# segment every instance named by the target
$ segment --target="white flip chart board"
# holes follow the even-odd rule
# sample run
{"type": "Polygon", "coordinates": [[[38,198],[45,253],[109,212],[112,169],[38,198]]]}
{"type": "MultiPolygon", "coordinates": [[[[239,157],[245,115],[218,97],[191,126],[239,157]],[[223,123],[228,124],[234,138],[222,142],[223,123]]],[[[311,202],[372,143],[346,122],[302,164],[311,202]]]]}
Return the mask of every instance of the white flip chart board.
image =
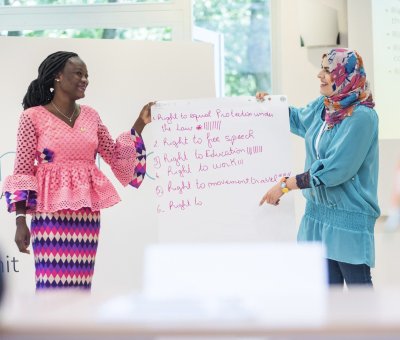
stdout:
{"type": "Polygon", "coordinates": [[[154,139],[151,143],[154,153],[149,156],[149,174],[154,177],[155,210],[158,216],[159,241],[172,242],[200,242],[284,241],[295,239],[294,205],[292,195],[287,195],[282,198],[278,207],[265,205],[259,208],[258,203],[266,191],[283,177],[291,175],[291,159],[289,131],[288,106],[286,96],[269,96],[264,102],[259,102],[251,97],[222,98],[169,101],[158,102],[152,109],[152,132],[154,139]]]}

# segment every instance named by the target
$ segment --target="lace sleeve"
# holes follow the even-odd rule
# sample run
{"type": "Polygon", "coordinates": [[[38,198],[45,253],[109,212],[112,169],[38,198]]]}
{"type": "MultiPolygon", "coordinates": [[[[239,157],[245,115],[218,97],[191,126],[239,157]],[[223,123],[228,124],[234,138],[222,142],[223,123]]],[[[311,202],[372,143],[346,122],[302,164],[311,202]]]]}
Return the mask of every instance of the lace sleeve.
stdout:
{"type": "Polygon", "coordinates": [[[301,174],[296,175],[296,182],[297,186],[301,189],[309,188],[311,187],[310,182],[310,178],[309,171],[306,172],[301,174]]]}
{"type": "Polygon", "coordinates": [[[99,125],[98,136],[99,142],[98,151],[103,159],[110,165],[113,172],[117,179],[125,186],[129,184],[135,187],[139,187],[144,177],[146,168],[146,150],[142,139],[140,135],[136,133],[134,129],[129,132],[124,132],[114,141],[105,125],[100,121],[99,125]]]}
{"type": "MultiPolygon", "coordinates": [[[[311,188],[311,184],[310,179],[311,181],[310,173],[309,169],[308,171],[301,174],[296,175],[296,182],[297,186],[301,189],[311,188]]],[[[323,184],[320,180],[318,183],[314,184],[314,186],[318,186],[323,184]]]]}

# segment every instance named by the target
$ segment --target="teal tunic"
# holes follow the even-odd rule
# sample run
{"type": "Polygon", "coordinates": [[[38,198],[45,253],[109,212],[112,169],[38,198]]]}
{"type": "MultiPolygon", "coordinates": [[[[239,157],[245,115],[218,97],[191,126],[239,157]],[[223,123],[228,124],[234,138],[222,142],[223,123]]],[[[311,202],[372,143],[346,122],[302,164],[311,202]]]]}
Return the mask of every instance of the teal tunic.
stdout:
{"type": "Polygon", "coordinates": [[[327,258],[338,261],[353,264],[365,264],[371,267],[375,265],[374,236],[374,228],[375,222],[380,213],[377,196],[378,166],[379,157],[378,152],[378,117],[375,110],[361,105],[356,107],[351,117],[347,117],[340,123],[335,125],[332,129],[324,131],[316,144],[319,133],[324,122],[321,116],[324,108],[323,97],[319,97],[304,108],[298,108],[290,107],[290,124],[291,132],[305,139],[306,152],[305,171],[310,170],[310,180],[311,188],[301,190],[307,201],[305,212],[301,222],[298,234],[298,241],[321,241],[325,244],[327,252],[327,258]]]}

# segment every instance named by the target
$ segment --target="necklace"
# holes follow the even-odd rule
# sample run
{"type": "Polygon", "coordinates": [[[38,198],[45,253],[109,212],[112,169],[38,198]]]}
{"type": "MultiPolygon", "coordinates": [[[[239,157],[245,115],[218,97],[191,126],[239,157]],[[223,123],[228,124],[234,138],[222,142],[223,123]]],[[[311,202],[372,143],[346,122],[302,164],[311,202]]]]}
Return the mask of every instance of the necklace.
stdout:
{"type": "Polygon", "coordinates": [[[68,116],[61,111],[56,104],[52,101],[51,102],[52,106],[56,109],[56,111],[64,117],[68,119],[71,124],[73,118],[75,115],[77,109],[77,105],[75,104],[74,110],[72,114],[70,115],[72,116],[68,116]]]}

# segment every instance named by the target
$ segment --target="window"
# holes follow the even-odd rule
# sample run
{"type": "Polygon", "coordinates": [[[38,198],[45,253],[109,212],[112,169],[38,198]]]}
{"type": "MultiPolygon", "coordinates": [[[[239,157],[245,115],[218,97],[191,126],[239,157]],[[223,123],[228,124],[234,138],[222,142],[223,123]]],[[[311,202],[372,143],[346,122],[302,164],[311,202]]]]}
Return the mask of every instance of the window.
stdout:
{"type": "Polygon", "coordinates": [[[216,83],[222,87],[216,93],[228,95],[253,95],[258,90],[271,91],[270,10],[270,0],[192,0],[193,8],[190,0],[0,0],[0,35],[18,36],[84,38],[130,39],[167,41],[172,40],[191,40],[197,31],[192,29],[193,22],[197,27],[218,33],[223,39],[216,39],[216,44],[223,44],[223,51],[219,45],[214,51],[220,51],[224,62],[216,68],[225,74],[216,83]]]}
{"type": "Polygon", "coordinates": [[[223,34],[224,39],[225,79],[225,95],[254,95],[257,90],[263,90],[270,91],[271,85],[270,29],[270,21],[269,0],[240,0],[236,1],[226,0],[194,0],[193,14],[195,25],[209,30],[218,32],[223,34]]]}

